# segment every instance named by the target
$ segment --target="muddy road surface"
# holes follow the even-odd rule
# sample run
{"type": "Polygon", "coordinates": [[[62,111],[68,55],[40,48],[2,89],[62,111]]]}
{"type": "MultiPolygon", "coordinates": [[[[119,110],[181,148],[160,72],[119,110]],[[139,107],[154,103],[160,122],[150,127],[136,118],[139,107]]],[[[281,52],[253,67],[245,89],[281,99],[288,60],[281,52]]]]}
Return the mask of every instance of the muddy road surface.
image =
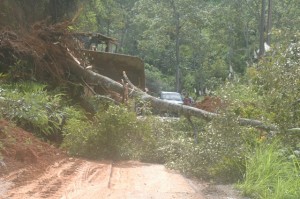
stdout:
{"type": "Polygon", "coordinates": [[[174,199],[178,198],[187,199],[245,199],[229,185],[217,185],[188,179],[177,173],[167,169],[162,165],[144,163],[133,161],[122,162],[100,161],[91,161],[69,157],[65,152],[36,138],[33,134],[15,126],[4,120],[0,120],[0,137],[3,147],[0,147],[0,199],[104,199],[174,199]]]}
{"type": "Polygon", "coordinates": [[[162,165],[149,164],[132,161],[115,163],[109,162],[94,162],[70,158],[66,158],[50,166],[41,176],[20,186],[14,187],[13,182],[25,171],[21,170],[12,173],[4,178],[0,179],[3,186],[5,181],[6,188],[2,188],[0,198],[25,199],[45,198],[58,199],[99,199],[103,198],[118,199],[124,198],[131,199],[145,199],[149,198],[158,199],[185,198],[202,199],[204,198],[193,182],[185,178],[181,175],[167,169],[162,165]]]}

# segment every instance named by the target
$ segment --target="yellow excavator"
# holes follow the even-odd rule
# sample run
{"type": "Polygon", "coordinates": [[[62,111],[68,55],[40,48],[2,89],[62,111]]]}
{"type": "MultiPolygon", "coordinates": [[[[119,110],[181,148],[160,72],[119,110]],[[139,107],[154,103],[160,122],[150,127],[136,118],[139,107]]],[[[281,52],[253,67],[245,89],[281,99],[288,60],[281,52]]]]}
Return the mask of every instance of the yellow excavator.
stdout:
{"type": "Polygon", "coordinates": [[[124,79],[123,75],[123,71],[125,71],[130,81],[137,87],[143,90],[145,89],[145,78],[144,63],[139,57],[121,54],[115,53],[118,49],[118,41],[114,38],[108,37],[104,35],[97,33],[90,33],[78,32],[74,33],[74,37],[78,40],[83,53],[90,63],[95,69],[99,74],[106,76],[118,82],[121,82],[121,79],[124,79]]]}

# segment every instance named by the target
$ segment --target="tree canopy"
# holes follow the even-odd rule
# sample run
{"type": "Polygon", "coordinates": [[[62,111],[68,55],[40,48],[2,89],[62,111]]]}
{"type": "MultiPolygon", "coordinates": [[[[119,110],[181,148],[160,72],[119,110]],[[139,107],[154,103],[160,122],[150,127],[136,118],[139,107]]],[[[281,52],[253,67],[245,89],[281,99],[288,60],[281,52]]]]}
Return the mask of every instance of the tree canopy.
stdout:
{"type": "Polygon", "coordinates": [[[217,1],[195,0],[165,0],[161,1],[151,0],[75,0],[61,1],[55,0],[31,1],[14,1],[3,0],[1,4],[1,16],[0,25],[16,28],[26,25],[27,27],[39,20],[46,19],[49,15],[53,23],[65,20],[75,20],[71,28],[78,31],[97,32],[119,39],[119,52],[121,53],[139,56],[149,65],[159,70],[168,81],[161,85],[156,91],[164,88],[164,84],[169,84],[171,89],[180,91],[185,90],[189,92],[211,90],[216,88],[226,80],[231,78],[233,73],[237,75],[243,75],[248,67],[257,61],[256,55],[259,51],[263,42],[268,40],[268,45],[274,48],[279,45],[286,45],[298,39],[300,22],[299,15],[299,5],[296,0],[271,1],[261,0],[248,1],[230,0],[217,1]],[[17,15],[11,16],[11,10],[17,15]]]}

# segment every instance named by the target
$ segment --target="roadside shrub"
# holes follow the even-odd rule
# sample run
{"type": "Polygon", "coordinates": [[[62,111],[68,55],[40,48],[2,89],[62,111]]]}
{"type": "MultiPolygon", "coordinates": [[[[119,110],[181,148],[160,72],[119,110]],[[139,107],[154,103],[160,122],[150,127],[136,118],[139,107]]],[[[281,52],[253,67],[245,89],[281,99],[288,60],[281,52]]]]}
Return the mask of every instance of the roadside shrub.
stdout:
{"type": "Polygon", "coordinates": [[[285,198],[294,199],[298,199],[300,196],[300,179],[299,160],[294,156],[287,155],[286,150],[282,150],[282,148],[279,141],[274,141],[270,144],[266,143],[258,145],[254,149],[249,151],[246,162],[246,173],[244,181],[238,185],[238,188],[242,190],[244,194],[250,196],[254,198],[271,199],[281,199],[285,198]]]}
{"type": "Polygon", "coordinates": [[[168,122],[163,121],[162,122],[160,118],[156,118],[151,116],[146,116],[148,117],[143,117],[139,119],[139,122],[143,125],[147,125],[147,130],[149,130],[149,132],[143,132],[143,137],[144,135],[142,148],[140,148],[139,156],[141,161],[147,162],[158,163],[165,163],[166,154],[165,154],[161,152],[160,147],[165,145],[165,141],[164,143],[165,138],[168,138],[170,133],[174,130],[170,127],[168,122]]]}
{"type": "Polygon", "coordinates": [[[205,130],[202,135],[203,136],[202,145],[202,150],[204,151],[203,158],[203,162],[207,163],[204,165],[207,170],[207,173],[214,178],[221,181],[228,182],[234,182],[241,178],[245,170],[244,166],[244,162],[245,152],[246,143],[252,139],[252,135],[249,129],[239,126],[234,113],[227,112],[226,114],[221,117],[215,118],[212,122],[208,124],[205,130]]]}
{"type": "Polygon", "coordinates": [[[73,119],[67,120],[66,124],[63,130],[64,134],[64,141],[63,146],[69,150],[71,154],[84,156],[97,159],[101,158],[118,159],[140,159],[144,156],[142,152],[146,143],[148,143],[152,141],[150,126],[142,120],[138,120],[134,112],[128,111],[127,107],[110,105],[108,109],[100,111],[95,116],[92,121],[77,119],[73,119]]]}
{"type": "Polygon", "coordinates": [[[174,125],[178,130],[173,129],[168,135],[160,138],[159,142],[161,143],[159,149],[165,156],[166,165],[174,169],[179,170],[185,174],[200,178],[209,179],[213,179],[219,182],[235,182],[239,179],[241,179],[245,171],[245,148],[248,144],[247,142],[253,139],[251,129],[247,128],[243,128],[238,125],[233,116],[227,115],[227,116],[214,119],[212,122],[207,123],[200,119],[199,120],[195,119],[193,121],[198,128],[198,143],[195,143],[192,127],[184,127],[190,124],[184,119],[178,123],[182,123],[182,128],[176,126],[181,124],[174,125]],[[185,128],[189,131],[184,131],[185,128]]]}
{"type": "Polygon", "coordinates": [[[63,134],[64,138],[63,142],[62,147],[68,149],[68,152],[73,155],[82,155],[89,154],[90,150],[91,152],[96,151],[97,148],[93,148],[92,144],[88,143],[92,140],[92,136],[96,134],[96,130],[93,126],[91,122],[87,120],[80,120],[75,118],[71,118],[67,120],[66,124],[63,129],[63,134]],[[91,147],[92,149],[88,148],[91,147]]]}
{"type": "Polygon", "coordinates": [[[258,94],[254,85],[250,84],[243,84],[238,81],[233,82],[228,82],[223,86],[219,88],[216,92],[217,96],[219,96],[225,104],[227,110],[234,112],[237,116],[252,119],[265,120],[269,120],[273,119],[274,115],[275,114],[271,114],[265,110],[265,105],[263,102],[263,97],[258,94]]]}

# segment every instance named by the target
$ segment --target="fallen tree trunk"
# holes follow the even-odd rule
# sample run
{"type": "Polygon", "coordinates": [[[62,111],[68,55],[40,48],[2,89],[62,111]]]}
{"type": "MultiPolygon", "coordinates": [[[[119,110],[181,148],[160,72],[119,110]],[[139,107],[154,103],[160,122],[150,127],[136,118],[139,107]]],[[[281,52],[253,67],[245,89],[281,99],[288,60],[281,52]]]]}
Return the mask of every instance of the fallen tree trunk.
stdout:
{"type": "MultiPolygon", "coordinates": [[[[217,117],[221,117],[221,115],[214,113],[209,112],[204,110],[189,106],[170,103],[152,96],[134,87],[130,89],[130,92],[133,97],[140,97],[144,100],[150,102],[153,109],[161,111],[167,111],[190,117],[192,116],[205,119],[205,120],[209,121],[217,117]]],[[[104,87],[109,90],[112,90],[119,93],[123,93],[123,85],[105,76],[99,74],[93,71],[85,69],[76,59],[71,53],[69,53],[71,57],[75,60],[73,64],[69,65],[72,72],[86,79],[86,81],[92,83],[100,85],[104,87]]],[[[261,121],[243,118],[238,118],[238,123],[242,126],[249,126],[264,130],[271,131],[277,131],[278,127],[274,125],[268,125],[261,121]]]]}

